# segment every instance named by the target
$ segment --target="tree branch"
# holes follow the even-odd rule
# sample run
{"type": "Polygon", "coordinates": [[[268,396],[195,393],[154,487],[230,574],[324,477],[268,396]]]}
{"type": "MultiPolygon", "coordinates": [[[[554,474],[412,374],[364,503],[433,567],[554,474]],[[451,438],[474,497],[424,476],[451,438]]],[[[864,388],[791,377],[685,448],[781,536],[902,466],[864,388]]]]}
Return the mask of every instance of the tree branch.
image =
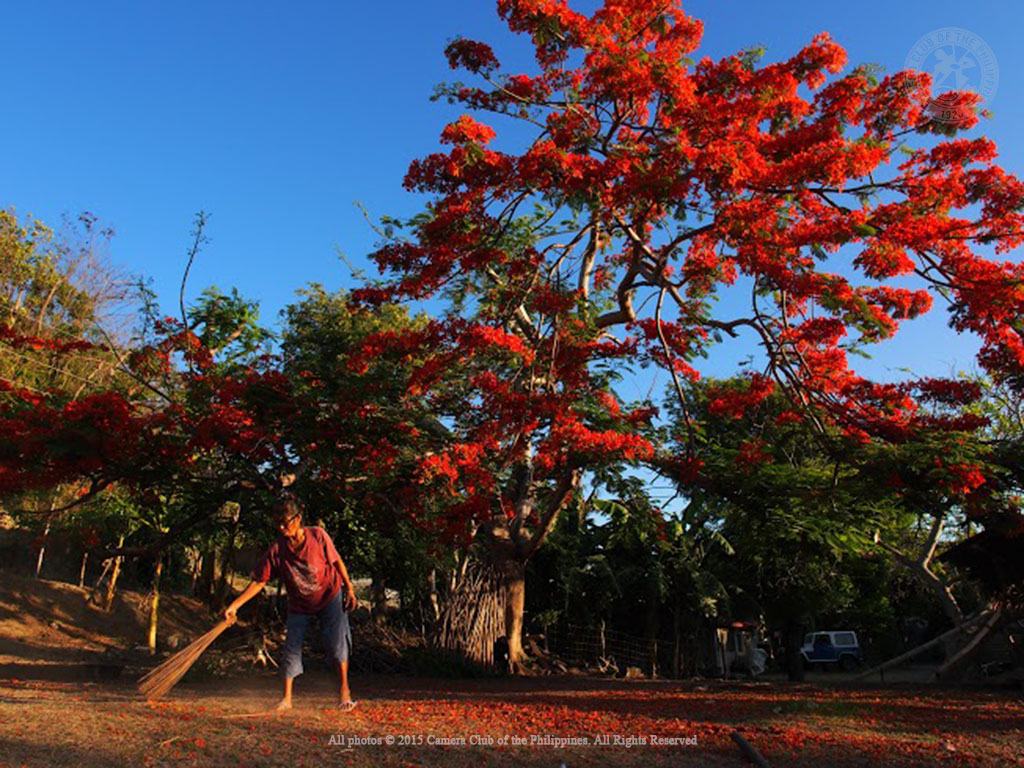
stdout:
{"type": "Polygon", "coordinates": [[[528,542],[521,548],[520,559],[524,562],[534,554],[544,541],[553,528],[557,520],[558,514],[568,501],[579,483],[582,475],[581,470],[577,468],[569,467],[557,485],[538,526],[534,531],[528,542]]]}

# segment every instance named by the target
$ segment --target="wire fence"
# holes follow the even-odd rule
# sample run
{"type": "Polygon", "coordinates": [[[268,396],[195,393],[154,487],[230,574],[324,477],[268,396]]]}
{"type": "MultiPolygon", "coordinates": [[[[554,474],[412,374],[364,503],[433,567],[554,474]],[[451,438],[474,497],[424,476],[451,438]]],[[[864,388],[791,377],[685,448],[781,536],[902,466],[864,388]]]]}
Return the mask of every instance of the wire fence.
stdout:
{"type": "Polygon", "coordinates": [[[624,673],[627,667],[637,667],[646,674],[655,674],[653,664],[657,657],[658,649],[657,641],[602,627],[590,627],[572,624],[550,627],[547,637],[548,650],[568,663],[584,666],[613,667],[624,673]]]}

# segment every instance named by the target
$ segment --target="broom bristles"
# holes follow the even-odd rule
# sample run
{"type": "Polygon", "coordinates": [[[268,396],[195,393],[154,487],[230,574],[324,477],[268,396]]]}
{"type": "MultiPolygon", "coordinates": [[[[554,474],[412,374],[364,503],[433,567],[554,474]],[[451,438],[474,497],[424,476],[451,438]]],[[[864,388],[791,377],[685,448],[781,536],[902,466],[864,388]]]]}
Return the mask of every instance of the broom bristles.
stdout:
{"type": "Polygon", "coordinates": [[[194,641],[184,649],[177,653],[139,679],[138,689],[149,699],[159,698],[169,692],[220,634],[231,625],[226,621],[221,621],[209,631],[194,641]]]}

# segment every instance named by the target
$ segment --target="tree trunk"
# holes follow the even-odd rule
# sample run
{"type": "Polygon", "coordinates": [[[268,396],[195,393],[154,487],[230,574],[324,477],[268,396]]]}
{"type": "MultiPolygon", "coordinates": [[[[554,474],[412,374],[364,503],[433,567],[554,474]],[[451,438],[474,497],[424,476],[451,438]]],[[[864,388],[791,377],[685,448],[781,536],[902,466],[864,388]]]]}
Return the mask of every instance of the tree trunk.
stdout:
{"type": "MultiPolygon", "coordinates": [[[[881,539],[877,532],[875,536],[875,543],[893,556],[896,562],[908,569],[917,578],[919,582],[934,594],[947,617],[956,628],[963,624],[964,616],[948,581],[939,577],[931,568],[932,563],[944,528],[944,520],[937,516],[933,521],[929,533],[916,557],[911,557],[881,539]]],[[[946,658],[952,657],[957,651],[957,637],[952,637],[944,645],[946,658]]]]}
{"type": "Polygon", "coordinates": [[[525,455],[513,470],[509,488],[510,496],[515,499],[513,516],[510,521],[501,516],[491,521],[484,539],[492,565],[497,568],[503,583],[504,621],[510,671],[516,675],[524,657],[523,644],[523,632],[525,605],[525,563],[543,542],[554,526],[559,513],[572,496],[579,483],[581,474],[578,469],[569,468],[556,487],[551,498],[542,510],[535,509],[533,470],[529,445],[526,444],[525,455]],[[525,524],[536,514],[539,523],[528,532],[525,524]]]}
{"type": "Polygon", "coordinates": [[[681,670],[681,602],[677,591],[673,599],[673,645],[672,672],[673,678],[678,679],[682,677],[681,670]]]}
{"type": "Polygon", "coordinates": [[[657,640],[660,628],[659,623],[659,605],[657,580],[652,579],[649,584],[648,595],[648,606],[645,624],[645,637],[648,653],[648,666],[651,679],[658,676],[658,659],[657,640]]]}
{"type": "Polygon", "coordinates": [[[113,562],[113,558],[106,558],[103,563],[103,567],[100,575],[93,587],[89,599],[90,602],[100,606],[99,592],[101,584],[108,574],[111,568],[113,562]]]}
{"type": "Polygon", "coordinates": [[[371,586],[371,615],[374,622],[378,625],[383,625],[386,621],[386,605],[387,601],[386,594],[386,583],[384,578],[379,575],[374,575],[371,586]]]}
{"type": "Polygon", "coordinates": [[[440,606],[437,588],[437,575],[436,568],[432,568],[430,572],[428,581],[429,587],[429,599],[432,610],[434,623],[436,623],[440,617],[440,606]]]}
{"type": "Polygon", "coordinates": [[[220,612],[228,602],[227,594],[229,590],[233,566],[234,545],[237,526],[231,533],[225,546],[221,551],[220,566],[220,571],[215,596],[214,606],[217,612],[220,612]]]}
{"type": "Polygon", "coordinates": [[[191,574],[191,593],[194,597],[198,596],[199,581],[201,576],[203,557],[201,551],[197,548],[190,550],[191,574]]]}
{"type": "Polygon", "coordinates": [[[953,593],[951,585],[930,569],[944,528],[944,521],[937,517],[933,522],[929,534],[916,557],[911,557],[881,539],[876,532],[875,543],[893,556],[897,562],[912,572],[924,586],[934,593],[945,614],[955,626],[960,626],[964,620],[963,613],[953,593]]]}
{"type": "Polygon", "coordinates": [[[502,564],[502,572],[504,579],[505,601],[505,635],[508,641],[509,651],[509,661],[513,674],[517,672],[524,656],[522,635],[524,619],[525,595],[525,568],[524,564],[512,558],[508,558],[502,564]]]}
{"type": "MultiPolygon", "coordinates": [[[[111,573],[104,602],[104,610],[108,611],[111,610],[116,590],[116,585],[120,571],[122,556],[118,554],[114,559],[111,573]]],[[[124,535],[121,535],[118,544],[118,549],[123,548],[124,539],[124,535]]]]}
{"type": "Polygon", "coordinates": [[[84,583],[87,564],[89,555],[89,551],[85,551],[82,558],[80,572],[80,576],[78,586],[80,589],[84,587],[84,583]]]}
{"type": "Polygon", "coordinates": [[[216,583],[219,576],[217,552],[216,546],[211,544],[207,550],[203,553],[201,561],[201,568],[197,594],[198,598],[211,605],[213,604],[216,583]]]}
{"type": "Polygon", "coordinates": [[[147,637],[147,644],[152,654],[156,653],[159,602],[160,594],[160,582],[163,566],[163,556],[159,555],[156,562],[153,581],[151,602],[150,607],[148,632],[147,637]]]}
{"type": "Polygon", "coordinates": [[[216,584],[213,605],[215,611],[219,612],[227,603],[227,596],[229,588],[231,573],[231,568],[228,562],[226,553],[222,552],[223,558],[221,562],[219,577],[216,584]]]}
{"type": "Polygon", "coordinates": [[[959,679],[965,675],[968,661],[979,651],[982,643],[991,633],[1003,618],[1002,609],[997,607],[993,611],[987,621],[977,630],[964,647],[947,660],[943,664],[934,674],[934,679],[959,679]]]}
{"type": "Polygon", "coordinates": [[[785,635],[785,656],[788,681],[803,682],[805,678],[804,666],[800,651],[803,641],[803,626],[796,624],[786,626],[785,635]]]}
{"type": "MultiPolygon", "coordinates": [[[[35,578],[40,578],[47,542],[52,522],[52,514],[47,517],[47,518],[42,538],[42,543],[38,555],[35,571],[35,578]]],[[[54,506],[56,502],[51,502],[51,511],[54,506]]]]}
{"type": "Polygon", "coordinates": [[[884,670],[909,660],[935,646],[946,642],[955,636],[962,635],[973,625],[980,621],[991,617],[993,611],[985,610],[974,617],[965,621],[960,627],[956,627],[898,656],[858,674],[851,680],[858,681],[866,678],[877,672],[884,677],[884,670]]]}
{"type": "MultiPolygon", "coordinates": [[[[459,551],[454,551],[454,567],[448,574],[448,596],[454,594],[459,580],[459,574],[461,562],[459,551]]],[[[468,562],[468,555],[466,559],[468,562]]]]}

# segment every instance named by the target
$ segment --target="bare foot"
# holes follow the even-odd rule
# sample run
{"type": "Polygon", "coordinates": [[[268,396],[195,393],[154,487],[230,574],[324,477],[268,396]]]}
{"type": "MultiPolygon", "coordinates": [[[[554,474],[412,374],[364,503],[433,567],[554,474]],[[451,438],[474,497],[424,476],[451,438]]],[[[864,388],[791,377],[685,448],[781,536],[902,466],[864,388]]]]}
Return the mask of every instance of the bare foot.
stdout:
{"type": "Polygon", "coordinates": [[[292,709],[292,701],[289,699],[283,699],[270,711],[281,713],[289,711],[292,709]]]}

